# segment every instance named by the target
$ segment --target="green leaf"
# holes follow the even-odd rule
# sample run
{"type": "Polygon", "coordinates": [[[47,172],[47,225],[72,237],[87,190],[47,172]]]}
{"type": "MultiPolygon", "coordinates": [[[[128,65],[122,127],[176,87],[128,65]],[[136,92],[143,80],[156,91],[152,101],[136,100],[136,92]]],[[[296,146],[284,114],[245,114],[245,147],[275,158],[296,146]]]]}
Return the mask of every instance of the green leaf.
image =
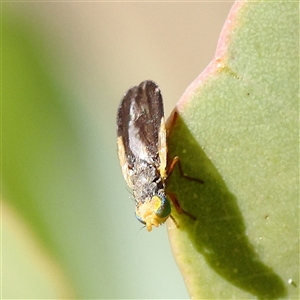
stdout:
{"type": "Polygon", "coordinates": [[[276,2],[237,2],[233,7],[221,36],[215,58],[208,67],[185,92],[177,106],[178,118],[169,120],[171,131],[169,145],[170,156],[179,155],[184,173],[205,181],[201,184],[181,178],[177,169],[171,177],[168,190],[176,194],[182,207],[197,217],[196,222],[182,214],[174,215],[179,224],[179,229],[169,220],[169,233],[174,255],[182,272],[191,297],[199,299],[242,298],[272,299],[286,297],[299,298],[299,241],[298,237],[299,221],[298,209],[299,193],[299,101],[298,97],[299,85],[299,16],[298,3],[276,2]]]}

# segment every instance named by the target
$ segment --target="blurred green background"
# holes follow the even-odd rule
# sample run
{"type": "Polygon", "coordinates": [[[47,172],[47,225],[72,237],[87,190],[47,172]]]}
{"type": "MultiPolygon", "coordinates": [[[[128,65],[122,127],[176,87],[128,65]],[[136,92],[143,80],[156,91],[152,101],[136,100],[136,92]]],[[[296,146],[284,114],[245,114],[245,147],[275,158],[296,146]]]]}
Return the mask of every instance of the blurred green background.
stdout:
{"type": "Polygon", "coordinates": [[[127,89],[146,79],[152,79],[160,85],[165,103],[165,113],[167,117],[185,89],[207,65],[213,56],[221,29],[233,2],[205,3],[148,3],[4,2],[2,8],[2,159],[1,163],[2,173],[2,299],[47,298],[119,298],[142,299],[146,298],[177,299],[188,298],[187,292],[172,255],[165,226],[148,233],[134,217],[134,203],[123,179],[117,157],[116,140],[116,111],[120,100],[127,89]]]}

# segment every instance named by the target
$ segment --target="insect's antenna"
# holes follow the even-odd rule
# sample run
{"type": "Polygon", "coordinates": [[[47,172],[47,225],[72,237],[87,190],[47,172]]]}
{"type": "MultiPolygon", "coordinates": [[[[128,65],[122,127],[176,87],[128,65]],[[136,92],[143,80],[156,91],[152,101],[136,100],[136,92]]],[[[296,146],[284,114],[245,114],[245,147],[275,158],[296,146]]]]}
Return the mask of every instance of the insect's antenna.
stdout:
{"type": "Polygon", "coordinates": [[[139,234],[141,230],[145,228],[146,226],[145,224],[144,226],[140,228],[136,234],[139,234]]]}

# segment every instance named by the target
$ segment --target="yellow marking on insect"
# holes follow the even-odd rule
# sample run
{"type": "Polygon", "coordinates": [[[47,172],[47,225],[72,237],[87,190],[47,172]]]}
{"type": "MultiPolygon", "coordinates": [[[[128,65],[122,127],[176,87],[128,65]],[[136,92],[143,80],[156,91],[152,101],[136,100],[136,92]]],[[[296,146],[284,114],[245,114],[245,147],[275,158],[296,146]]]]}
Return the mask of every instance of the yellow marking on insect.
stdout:
{"type": "Polygon", "coordinates": [[[122,171],[123,176],[129,187],[132,188],[132,183],[130,177],[131,176],[129,171],[128,169],[128,165],[125,152],[125,149],[122,137],[121,136],[117,138],[118,154],[119,159],[122,171]]]}
{"type": "Polygon", "coordinates": [[[159,225],[164,223],[170,215],[170,210],[169,212],[168,210],[166,215],[160,216],[158,215],[161,209],[164,205],[160,197],[156,196],[153,196],[150,200],[140,204],[136,209],[136,216],[145,223],[146,227],[149,232],[152,230],[152,226],[158,227],[159,225]]]}
{"type": "Polygon", "coordinates": [[[166,129],[165,124],[164,117],[162,117],[159,131],[158,138],[158,150],[160,162],[159,170],[160,174],[164,181],[167,177],[166,167],[167,165],[167,146],[166,129]]]}

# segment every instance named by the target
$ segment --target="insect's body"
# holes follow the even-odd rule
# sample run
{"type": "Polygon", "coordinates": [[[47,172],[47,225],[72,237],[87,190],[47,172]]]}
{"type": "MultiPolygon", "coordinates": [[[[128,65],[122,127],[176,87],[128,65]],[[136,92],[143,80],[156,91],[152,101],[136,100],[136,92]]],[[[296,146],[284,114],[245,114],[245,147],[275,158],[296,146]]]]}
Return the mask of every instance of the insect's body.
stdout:
{"type": "MultiPolygon", "coordinates": [[[[131,88],[124,96],[119,106],[117,118],[118,153],[123,175],[134,196],[136,207],[135,213],[138,220],[147,226],[148,231],[151,231],[152,226],[158,226],[166,221],[171,212],[171,208],[170,203],[166,196],[165,187],[165,181],[177,162],[178,158],[173,159],[168,173],[167,168],[167,151],[166,132],[162,99],[159,87],[153,81],[144,81],[138,86],[131,88]]],[[[178,201],[171,199],[175,205],[178,212],[183,212],[194,218],[179,207],[178,201]]]]}
{"type": "Polygon", "coordinates": [[[160,195],[165,196],[165,185],[156,167],[150,164],[145,161],[138,160],[135,165],[133,174],[132,175],[132,181],[133,185],[132,189],[133,195],[137,204],[141,202],[142,203],[150,200],[155,195],[160,195]]]}
{"type": "Polygon", "coordinates": [[[158,171],[156,167],[144,161],[141,161],[136,164],[135,172],[132,175],[132,180],[133,186],[132,191],[135,199],[136,205],[136,216],[142,223],[146,224],[148,230],[151,230],[151,225],[157,226],[165,221],[169,216],[171,212],[170,204],[166,197],[165,190],[165,184],[163,179],[158,171]]]}
{"type": "Polygon", "coordinates": [[[145,224],[149,232],[153,225],[158,226],[162,223],[169,217],[171,210],[170,204],[165,193],[166,165],[167,156],[166,133],[163,106],[161,94],[157,85],[151,81],[145,81],[138,86],[129,90],[123,98],[119,107],[117,120],[118,130],[118,154],[124,177],[128,185],[132,190],[136,205],[136,216],[138,220],[145,224]]]}

